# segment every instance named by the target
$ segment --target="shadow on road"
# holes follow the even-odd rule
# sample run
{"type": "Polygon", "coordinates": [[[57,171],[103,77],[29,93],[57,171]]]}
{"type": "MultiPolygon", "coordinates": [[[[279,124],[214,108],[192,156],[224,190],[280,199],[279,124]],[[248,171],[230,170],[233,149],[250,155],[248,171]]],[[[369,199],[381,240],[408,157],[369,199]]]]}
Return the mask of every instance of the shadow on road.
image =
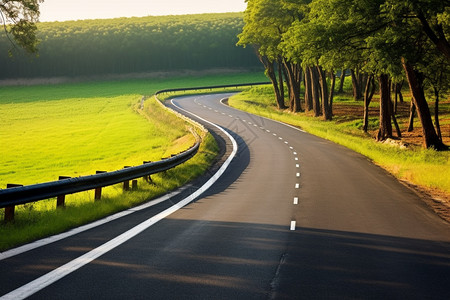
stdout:
{"type": "MultiPolygon", "coordinates": [[[[166,219],[141,235],[135,240],[102,257],[75,274],[55,283],[55,287],[65,290],[69,286],[84,285],[76,294],[77,298],[101,298],[105,296],[104,290],[118,298],[130,297],[152,299],[383,299],[450,299],[450,290],[448,284],[450,276],[450,243],[308,228],[299,228],[295,231],[289,231],[285,227],[266,224],[256,224],[166,219]],[[171,234],[170,243],[166,234],[171,234]]],[[[49,300],[54,296],[50,290],[44,290],[35,295],[49,300]]],[[[70,295],[62,294],[63,299],[70,295]]]]}

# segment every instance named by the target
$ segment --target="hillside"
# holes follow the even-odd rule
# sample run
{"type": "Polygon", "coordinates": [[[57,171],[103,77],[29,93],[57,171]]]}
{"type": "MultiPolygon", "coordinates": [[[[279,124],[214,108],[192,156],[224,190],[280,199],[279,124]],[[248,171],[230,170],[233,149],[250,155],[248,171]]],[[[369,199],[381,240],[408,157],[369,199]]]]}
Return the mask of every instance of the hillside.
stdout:
{"type": "Polygon", "coordinates": [[[161,71],[214,69],[221,68],[230,69],[243,68],[248,69],[261,67],[251,48],[245,49],[236,46],[238,33],[243,29],[243,13],[226,13],[224,14],[210,14],[171,16],[153,16],[138,18],[127,18],[57,22],[46,22],[38,24],[40,44],[38,57],[32,57],[23,53],[18,49],[12,49],[13,57],[8,57],[8,51],[12,46],[3,32],[0,33],[0,64],[2,68],[0,79],[66,76],[76,76],[137,73],[161,71]]]}

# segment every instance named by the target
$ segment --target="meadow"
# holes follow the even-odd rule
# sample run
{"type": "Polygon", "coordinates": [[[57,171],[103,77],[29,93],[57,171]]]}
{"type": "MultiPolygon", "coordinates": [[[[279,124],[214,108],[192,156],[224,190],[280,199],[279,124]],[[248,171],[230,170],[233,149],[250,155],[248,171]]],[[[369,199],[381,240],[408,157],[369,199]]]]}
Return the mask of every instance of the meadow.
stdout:
{"type": "MultiPolygon", "coordinates": [[[[52,85],[0,87],[0,155],[2,162],[0,169],[0,188],[5,188],[7,183],[28,184],[57,180],[60,175],[73,177],[94,174],[97,170],[110,171],[140,164],[144,161],[157,160],[185,150],[194,144],[195,139],[190,130],[192,126],[164,109],[152,95],[159,89],[252,82],[264,80],[262,73],[238,73],[223,75],[188,76],[160,79],[150,79],[72,83],[52,85]],[[147,95],[141,108],[142,95],[147,95]]],[[[211,135],[205,135],[199,153],[188,162],[172,170],[152,176],[153,185],[140,179],[137,192],[123,193],[120,184],[103,189],[102,201],[94,201],[93,191],[66,196],[66,210],[55,210],[56,203],[55,198],[16,207],[15,223],[0,225],[0,251],[5,249],[78,226],[113,213],[139,204],[184,184],[205,172],[217,154],[217,146],[211,135]]],[[[0,221],[4,218],[0,210],[0,221]]]]}

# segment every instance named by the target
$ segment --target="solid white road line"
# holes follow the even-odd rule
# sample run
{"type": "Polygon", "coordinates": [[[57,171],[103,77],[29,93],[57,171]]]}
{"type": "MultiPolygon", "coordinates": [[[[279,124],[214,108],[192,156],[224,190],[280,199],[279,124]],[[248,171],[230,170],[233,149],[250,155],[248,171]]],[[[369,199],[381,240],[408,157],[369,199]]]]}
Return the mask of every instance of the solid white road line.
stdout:
{"type": "MultiPolygon", "coordinates": [[[[237,143],[233,137],[221,127],[179,107],[179,109],[192,115],[216,127],[220,130],[231,140],[233,147],[233,151],[221,167],[202,187],[192,194],[178,203],[129,230],[106,243],[92,250],[72,261],[48,273],[25,285],[1,297],[0,300],[13,299],[23,299],[30,296],[80,268],[134,237],[140,233],[193,201],[213,185],[226,170],[235,156],[238,148],[237,143]]],[[[172,104],[175,106],[172,100],[172,104]]]]}
{"type": "Polygon", "coordinates": [[[69,231],[36,241],[4,252],[0,253],[0,261],[26,252],[58,241],[80,233],[91,229],[115,220],[128,215],[135,212],[143,210],[160,203],[166,201],[179,194],[185,190],[192,187],[188,185],[168,194],[144,204],[115,214],[94,222],[73,229],[69,231]]]}

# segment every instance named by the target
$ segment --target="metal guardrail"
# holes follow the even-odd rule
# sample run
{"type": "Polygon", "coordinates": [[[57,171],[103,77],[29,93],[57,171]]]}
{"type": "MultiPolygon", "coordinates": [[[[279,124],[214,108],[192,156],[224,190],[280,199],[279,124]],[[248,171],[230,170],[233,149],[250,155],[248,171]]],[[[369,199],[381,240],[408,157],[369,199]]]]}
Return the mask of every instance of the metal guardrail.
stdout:
{"type": "Polygon", "coordinates": [[[258,82],[256,83],[235,84],[225,85],[210,86],[196,87],[185,88],[167,89],[161,90],[156,92],[155,95],[158,95],[162,93],[173,92],[186,91],[203,90],[207,89],[224,88],[229,88],[236,87],[236,88],[240,87],[251,86],[263,85],[272,84],[269,82],[258,82]]]}
{"type": "Polygon", "coordinates": [[[51,198],[99,188],[143,177],[160,172],[165,171],[185,162],[196,154],[199,148],[200,142],[197,142],[193,147],[179,155],[156,162],[146,163],[142,165],[99,174],[73,178],[50,182],[31,185],[20,187],[16,187],[0,190],[0,208],[28,203],[51,198]]]}

